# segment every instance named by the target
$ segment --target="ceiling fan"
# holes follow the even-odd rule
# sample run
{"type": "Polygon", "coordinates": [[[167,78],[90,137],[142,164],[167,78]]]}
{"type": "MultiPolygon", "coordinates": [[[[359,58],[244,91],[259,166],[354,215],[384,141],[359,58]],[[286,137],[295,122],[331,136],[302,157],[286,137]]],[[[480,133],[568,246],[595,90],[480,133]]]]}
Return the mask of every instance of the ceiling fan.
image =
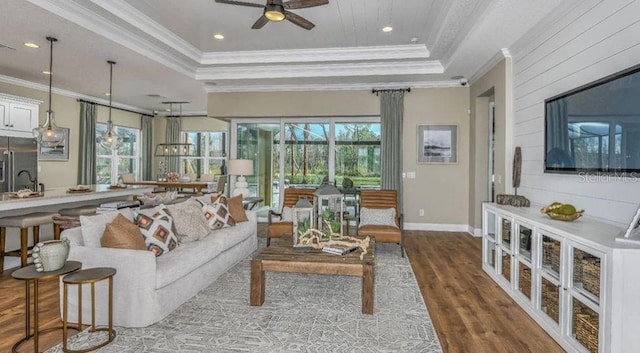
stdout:
{"type": "Polygon", "coordinates": [[[215,2],[233,5],[262,8],[264,9],[263,14],[253,25],[251,29],[260,29],[270,21],[279,22],[285,20],[285,19],[307,30],[310,30],[316,26],[313,23],[298,15],[286,10],[299,9],[319,6],[328,4],[330,0],[291,0],[284,2],[281,0],[267,0],[266,4],[264,5],[240,1],[228,0],[215,0],[215,2]]]}

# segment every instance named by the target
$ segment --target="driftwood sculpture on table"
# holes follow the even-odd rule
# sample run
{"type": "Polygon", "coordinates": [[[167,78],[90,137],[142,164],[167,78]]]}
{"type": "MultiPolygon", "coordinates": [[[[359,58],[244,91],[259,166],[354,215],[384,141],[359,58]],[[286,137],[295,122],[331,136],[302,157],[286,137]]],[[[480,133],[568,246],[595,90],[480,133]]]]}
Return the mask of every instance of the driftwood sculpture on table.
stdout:
{"type": "Polygon", "coordinates": [[[517,190],[520,186],[521,178],[522,160],[522,156],[521,147],[516,147],[514,155],[513,168],[512,183],[515,190],[515,195],[511,195],[505,194],[496,195],[496,203],[503,205],[509,205],[517,207],[530,207],[530,201],[526,197],[517,195],[517,190]]]}
{"type": "Polygon", "coordinates": [[[342,236],[338,233],[334,233],[330,226],[330,222],[326,221],[325,222],[330,230],[329,239],[328,241],[321,241],[325,234],[317,229],[309,229],[303,233],[299,234],[298,239],[298,244],[310,246],[315,249],[320,250],[326,245],[352,246],[356,246],[363,251],[360,255],[360,260],[363,260],[365,254],[367,254],[367,248],[369,247],[370,239],[368,236],[363,239],[359,239],[351,236],[342,236]],[[340,240],[335,240],[332,238],[337,238],[340,240]]]}

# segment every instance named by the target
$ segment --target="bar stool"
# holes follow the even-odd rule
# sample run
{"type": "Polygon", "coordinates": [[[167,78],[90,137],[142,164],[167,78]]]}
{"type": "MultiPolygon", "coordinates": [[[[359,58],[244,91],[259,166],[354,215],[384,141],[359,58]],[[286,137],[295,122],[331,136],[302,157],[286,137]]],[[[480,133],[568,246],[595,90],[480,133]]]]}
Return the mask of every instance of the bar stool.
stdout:
{"type": "Polygon", "coordinates": [[[59,215],[54,218],[54,239],[59,241],[62,230],[76,227],[80,225],[79,220],[79,216],[86,216],[95,215],[96,213],[97,206],[93,205],[89,205],[87,206],[83,206],[72,208],[65,208],[58,211],[59,215]]]}
{"type": "Polygon", "coordinates": [[[0,273],[2,273],[4,268],[4,257],[6,256],[21,257],[21,267],[27,266],[28,252],[29,248],[28,243],[28,230],[32,226],[33,242],[35,244],[39,242],[39,229],[41,225],[53,223],[53,217],[59,214],[55,212],[36,212],[23,215],[12,216],[0,218],[0,273]],[[20,250],[5,252],[6,238],[6,228],[20,228],[20,241],[21,245],[20,250]]]}

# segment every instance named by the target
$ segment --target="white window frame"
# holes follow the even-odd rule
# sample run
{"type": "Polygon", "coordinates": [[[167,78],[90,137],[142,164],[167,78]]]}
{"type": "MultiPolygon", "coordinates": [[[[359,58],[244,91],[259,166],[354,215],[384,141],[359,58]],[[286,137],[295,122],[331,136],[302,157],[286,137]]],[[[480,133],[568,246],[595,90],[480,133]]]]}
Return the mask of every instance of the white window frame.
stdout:
{"type": "Polygon", "coordinates": [[[210,161],[225,161],[226,166],[229,156],[228,150],[229,138],[229,134],[227,131],[211,130],[206,130],[202,131],[196,130],[182,130],[180,138],[181,141],[186,142],[187,140],[187,134],[192,133],[208,134],[213,133],[219,133],[227,135],[224,140],[225,146],[224,145],[225,151],[222,157],[215,157],[209,156],[210,149],[209,148],[209,140],[207,137],[205,140],[205,145],[204,149],[205,153],[205,156],[196,156],[180,157],[180,166],[183,166],[185,160],[202,160],[203,165],[208,169],[210,161]]]}
{"type": "MultiPolygon", "coordinates": [[[[137,181],[140,177],[141,159],[141,129],[131,127],[114,125],[113,126],[117,135],[119,128],[124,128],[136,131],[136,142],[137,146],[134,149],[134,156],[124,156],[118,155],[117,150],[112,150],[112,153],[108,155],[101,155],[97,154],[97,148],[96,151],[96,159],[100,158],[111,159],[111,184],[117,184],[119,176],[118,171],[118,166],[121,159],[132,159],[134,166],[134,174],[137,181]]],[[[102,125],[106,126],[108,124],[99,122],[96,125],[96,133],[98,133],[97,130],[98,125],[102,125]]],[[[96,167],[97,169],[97,162],[96,167]]]]}
{"type": "MultiPolygon", "coordinates": [[[[264,118],[259,117],[249,118],[239,118],[231,119],[229,139],[230,146],[228,155],[230,159],[237,159],[237,132],[238,124],[280,124],[280,131],[285,131],[285,125],[289,123],[306,123],[329,124],[330,129],[329,136],[329,156],[328,175],[330,181],[335,181],[335,123],[377,123],[381,124],[381,120],[380,116],[346,116],[342,117],[306,117],[264,118]]],[[[279,161],[279,185],[285,186],[285,164],[279,161]]],[[[285,133],[280,134],[279,152],[280,156],[285,155],[285,133]]],[[[235,186],[235,176],[229,177],[230,190],[233,190],[235,186]]],[[[279,204],[282,205],[284,200],[284,193],[280,192],[279,204]]]]}

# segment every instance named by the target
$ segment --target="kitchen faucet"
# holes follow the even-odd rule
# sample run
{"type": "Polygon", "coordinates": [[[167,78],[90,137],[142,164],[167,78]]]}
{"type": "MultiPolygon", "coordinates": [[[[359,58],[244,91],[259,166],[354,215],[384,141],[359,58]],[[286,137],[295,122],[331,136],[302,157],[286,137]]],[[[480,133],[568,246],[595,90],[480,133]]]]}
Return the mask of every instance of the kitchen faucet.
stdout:
{"type": "Polygon", "coordinates": [[[44,191],[44,186],[43,184],[38,184],[38,181],[36,176],[34,179],[28,170],[20,170],[17,175],[19,177],[21,174],[26,173],[29,180],[32,184],[32,191],[37,192],[38,192],[38,189],[39,185],[43,188],[42,189],[41,191],[44,191]]]}

